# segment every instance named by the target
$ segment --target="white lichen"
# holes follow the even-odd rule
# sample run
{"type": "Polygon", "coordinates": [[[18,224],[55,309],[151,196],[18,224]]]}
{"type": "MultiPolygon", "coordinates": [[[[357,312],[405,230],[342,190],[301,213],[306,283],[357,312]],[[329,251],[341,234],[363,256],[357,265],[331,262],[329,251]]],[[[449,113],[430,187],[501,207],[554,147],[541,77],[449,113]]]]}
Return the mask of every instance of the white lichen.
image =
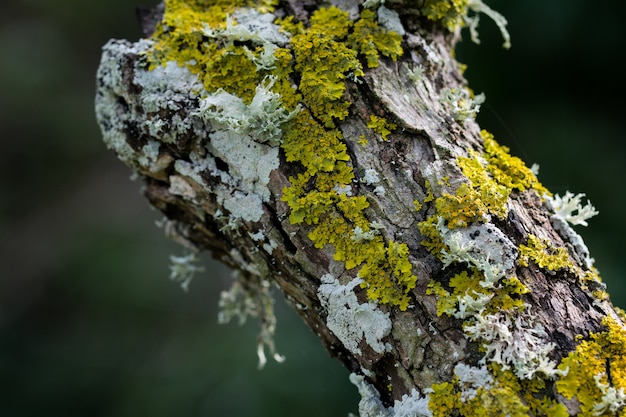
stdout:
{"type": "Polygon", "coordinates": [[[429,395],[423,396],[415,389],[412,390],[410,395],[404,394],[401,400],[396,400],[393,406],[388,408],[383,405],[378,392],[373,385],[367,383],[364,376],[353,373],[349,376],[350,381],[356,386],[361,397],[358,407],[360,417],[432,417],[432,412],[428,409],[429,395]]]}
{"type": "Polygon", "coordinates": [[[351,373],[349,377],[350,382],[356,386],[361,397],[358,405],[359,417],[394,417],[392,413],[385,407],[380,399],[380,395],[372,385],[366,382],[364,376],[353,373],[351,373]]]}
{"type": "Polygon", "coordinates": [[[468,5],[470,10],[477,14],[473,16],[465,16],[465,22],[469,28],[471,38],[474,43],[479,44],[480,42],[477,29],[479,24],[479,13],[484,13],[494,21],[498,27],[504,40],[503,47],[508,50],[511,47],[510,36],[506,27],[508,23],[505,17],[488,6],[481,0],[470,0],[468,5]]]}
{"type": "Polygon", "coordinates": [[[407,70],[407,74],[410,80],[411,79],[414,83],[418,83],[424,79],[425,74],[425,70],[423,66],[418,64],[412,68],[408,68],[407,70]]]}
{"type": "Polygon", "coordinates": [[[210,141],[207,147],[212,155],[219,158],[228,165],[228,174],[222,174],[222,177],[228,175],[235,184],[222,192],[216,192],[218,203],[228,210],[232,216],[248,221],[259,221],[264,213],[263,203],[269,201],[270,192],[267,186],[269,182],[271,172],[279,167],[279,152],[278,148],[256,142],[249,136],[226,130],[221,130],[210,134],[210,141]]]}
{"type": "Polygon", "coordinates": [[[400,401],[396,400],[391,408],[393,411],[392,417],[431,417],[433,412],[428,408],[429,400],[428,395],[424,396],[420,395],[418,391],[414,388],[411,392],[411,395],[404,394],[400,401]]]}
{"type": "Polygon", "coordinates": [[[380,232],[376,229],[371,229],[366,232],[359,226],[356,226],[353,231],[353,235],[351,238],[353,241],[358,242],[372,240],[380,232]]]}
{"type": "Polygon", "coordinates": [[[377,183],[380,182],[380,178],[377,171],[373,169],[369,168],[365,170],[362,180],[365,184],[372,185],[377,183]]]}
{"type": "Polygon", "coordinates": [[[584,193],[574,195],[572,192],[567,191],[563,197],[556,194],[552,197],[547,198],[555,213],[555,215],[565,220],[572,225],[581,225],[586,226],[589,224],[585,221],[599,213],[588,199],[586,205],[582,206],[581,201],[585,195],[584,193]]]}
{"type": "Polygon", "coordinates": [[[557,364],[548,357],[555,346],[549,339],[548,335],[541,324],[537,322],[529,313],[530,305],[522,312],[503,311],[491,314],[477,314],[463,326],[464,331],[470,340],[480,342],[485,352],[484,356],[479,363],[484,364],[488,361],[500,364],[503,370],[511,369],[520,379],[531,379],[539,374],[543,377],[552,377],[559,372],[556,368],[557,364]]]}
{"type": "Polygon", "coordinates": [[[598,389],[602,392],[602,397],[600,401],[593,406],[594,416],[601,416],[608,412],[615,414],[623,407],[626,407],[626,394],[623,388],[617,389],[609,384],[602,383],[601,380],[607,376],[603,372],[594,376],[594,380],[598,389]]]}
{"type": "Polygon", "coordinates": [[[517,248],[505,234],[492,224],[488,223],[479,225],[472,225],[467,227],[450,229],[445,225],[445,221],[441,216],[438,220],[437,228],[448,249],[442,251],[442,260],[445,268],[454,263],[463,263],[476,268],[484,274],[484,278],[479,284],[485,288],[493,288],[496,283],[509,272],[514,271],[518,254],[517,248]]]}
{"type": "Polygon", "coordinates": [[[330,274],[326,274],[321,279],[322,283],[318,290],[318,297],[327,312],[326,324],[336,337],[341,341],[345,348],[355,355],[362,355],[359,345],[364,340],[376,353],[384,353],[387,348],[382,340],[390,334],[392,324],[389,314],[381,311],[376,304],[369,302],[360,304],[353,289],[364,281],[359,278],[355,278],[346,285],[341,285],[337,279],[330,274]]]}
{"type": "Polygon", "coordinates": [[[202,98],[200,101],[198,110],[193,113],[198,116],[216,128],[230,130],[242,135],[249,135],[261,143],[267,143],[275,148],[281,144],[283,132],[282,125],[296,115],[300,109],[299,107],[290,113],[282,106],[280,95],[272,92],[271,88],[276,81],[276,77],[268,77],[256,87],[255,95],[248,105],[239,97],[221,90],[202,98]]]}
{"type": "Polygon", "coordinates": [[[454,368],[454,372],[458,379],[459,385],[462,389],[461,393],[461,397],[464,402],[471,400],[477,395],[477,391],[482,388],[486,390],[489,390],[494,381],[486,366],[476,367],[462,363],[458,363],[454,368]]]}
{"type": "Polygon", "coordinates": [[[186,292],[188,291],[188,287],[195,274],[195,273],[204,271],[203,267],[196,265],[198,259],[194,251],[182,256],[178,256],[170,255],[170,279],[180,284],[182,289],[186,292]]]}
{"type": "Polygon", "coordinates": [[[258,364],[259,370],[267,364],[266,347],[276,362],[282,362],[286,359],[276,351],[274,340],[276,325],[276,319],[273,306],[274,301],[270,291],[270,283],[264,279],[259,282],[248,282],[245,286],[243,282],[244,278],[236,270],[235,275],[235,281],[228,291],[223,291],[220,295],[218,319],[218,323],[226,324],[234,319],[238,320],[239,325],[244,325],[248,317],[259,317],[261,321],[261,331],[259,335],[257,348],[258,364]]]}
{"type": "Polygon", "coordinates": [[[473,118],[480,110],[481,105],[485,102],[485,96],[483,93],[473,96],[464,88],[450,88],[446,87],[443,90],[440,100],[443,104],[447,106],[453,118],[458,121],[463,122],[468,119],[473,118]]]}

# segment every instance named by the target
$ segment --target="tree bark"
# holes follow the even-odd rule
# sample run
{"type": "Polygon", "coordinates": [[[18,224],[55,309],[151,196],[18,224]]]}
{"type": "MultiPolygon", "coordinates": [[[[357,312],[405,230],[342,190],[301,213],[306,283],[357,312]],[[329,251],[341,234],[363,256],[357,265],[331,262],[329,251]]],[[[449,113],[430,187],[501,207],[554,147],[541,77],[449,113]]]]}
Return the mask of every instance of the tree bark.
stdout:
{"type": "MultiPolygon", "coordinates": [[[[260,358],[266,347],[278,359],[271,341],[274,325],[268,285],[276,285],[330,353],[346,365],[363,397],[358,409],[362,416],[480,415],[485,409],[497,415],[611,415],[624,414],[626,379],[621,368],[626,342],[623,315],[610,304],[583,241],[567,222],[582,223],[594,210],[576,205],[576,198],[558,199],[542,187],[532,172],[478,127],[473,117],[482,101],[469,91],[453,52],[460,30],[480,2],[475,0],[456,10],[446,1],[337,2],[330,8],[319,2],[219,2],[211,9],[200,1],[169,1],[154,13],[142,13],[147,41],[111,40],[104,48],[98,75],[96,113],[106,144],[143,179],[146,198],[166,216],[166,232],[193,251],[206,251],[239,272],[233,291],[222,295],[223,320],[247,314],[259,314],[264,322],[260,342],[260,358]]],[[[178,260],[173,275],[186,280],[194,269],[190,257],[178,260]]]]}

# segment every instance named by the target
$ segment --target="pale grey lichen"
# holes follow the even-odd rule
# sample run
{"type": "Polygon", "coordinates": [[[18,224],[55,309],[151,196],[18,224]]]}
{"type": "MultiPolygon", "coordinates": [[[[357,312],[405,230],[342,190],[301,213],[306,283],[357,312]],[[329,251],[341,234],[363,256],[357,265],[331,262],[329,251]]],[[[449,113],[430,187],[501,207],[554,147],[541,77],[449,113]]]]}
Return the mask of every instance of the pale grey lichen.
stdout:
{"type": "Polygon", "coordinates": [[[221,193],[217,195],[219,203],[230,212],[232,216],[248,221],[259,221],[264,213],[263,203],[268,201],[270,197],[270,192],[267,186],[272,171],[279,167],[279,149],[254,141],[250,136],[238,134],[227,129],[211,133],[208,148],[212,154],[228,164],[229,169],[228,174],[236,183],[235,190],[227,194],[221,193]]]}
{"type": "Polygon", "coordinates": [[[405,394],[400,401],[396,400],[393,406],[388,408],[383,405],[379,394],[372,384],[367,383],[364,376],[353,373],[349,377],[350,381],[356,386],[361,397],[358,407],[360,417],[432,417],[432,412],[428,409],[429,395],[422,396],[414,387],[409,395],[405,394]]]}
{"type": "Polygon", "coordinates": [[[567,190],[563,198],[557,194],[551,197],[549,195],[547,199],[554,211],[555,215],[565,220],[572,225],[581,225],[586,226],[589,224],[585,221],[599,213],[588,199],[586,205],[582,206],[581,201],[585,194],[581,193],[575,195],[567,190]]]}
{"type": "Polygon", "coordinates": [[[543,327],[529,312],[531,306],[527,306],[523,312],[503,311],[491,314],[477,314],[463,326],[464,332],[471,340],[480,342],[485,352],[480,364],[484,364],[488,361],[500,364],[503,370],[511,369],[520,379],[531,379],[540,374],[544,377],[554,377],[558,372],[556,363],[550,359],[549,354],[555,347],[543,327]]]}
{"type": "Polygon", "coordinates": [[[453,118],[461,122],[474,117],[479,111],[481,106],[485,100],[485,95],[481,93],[472,97],[466,88],[449,88],[447,87],[443,89],[440,101],[447,106],[453,118]]]}
{"type": "Polygon", "coordinates": [[[198,259],[194,251],[182,256],[178,256],[170,255],[170,278],[171,280],[179,283],[184,291],[188,292],[188,287],[195,274],[195,273],[204,271],[203,267],[196,265],[198,259]]]}
{"type": "Polygon", "coordinates": [[[479,13],[484,13],[494,21],[498,27],[504,40],[503,47],[506,49],[510,48],[511,44],[510,39],[510,35],[506,27],[508,23],[506,19],[503,15],[487,6],[482,0],[469,0],[468,8],[477,14],[470,17],[465,15],[465,21],[469,28],[472,41],[477,44],[480,43],[477,30],[479,22],[479,13]]]}
{"type": "Polygon", "coordinates": [[[402,36],[406,33],[401,21],[397,12],[386,7],[381,5],[377,11],[378,23],[383,27],[389,31],[395,32],[402,36]]]}
{"type": "Polygon", "coordinates": [[[380,395],[372,385],[367,383],[362,375],[351,373],[349,377],[350,381],[356,386],[361,397],[358,405],[359,417],[393,417],[393,414],[385,407],[380,399],[380,395]]]}
{"type": "Polygon", "coordinates": [[[457,377],[459,386],[462,388],[461,397],[464,402],[474,399],[477,394],[478,389],[482,388],[489,391],[494,380],[486,366],[476,367],[462,363],[458,363],[454,369],[454,373],[457,377]]]}
{"type": "Polygon", "coordinates": [[[600,402],[596,403],[593,408],[594,414],[596,416],[601,416],[608,412],[616,414],[621,408],[626,406],[626,394],[623,388],[616,389],[615,387],[602,383],[601,380],[606,376],[603,372],[594,376],[594,380],[598,389],[601,391],[602,395],[600,402]]]}
{"type": "Polygon", "coordinates": [[[439,232],[448,249],[442,251],[444,267],[454,263],[464,263],[477,269],[484,273],[485,279],[480,282],[482,287],[491,288],[508,272],[514,272],[518,251],[516,247],[506,235],[491,223],[472,225],[467,227],[450,229],[445,225],[444,219],[440,217],[437,226],[439,232]]]}
{"type": "Polygon", "coordinates": [[[346,285],[341,285],[337,279],[330,274],[326,274],[321,279],[322,283],[318,289],[318,297],[327,312],[326,325],[352,354],[358,355],[362,354],[359,344],[364,340],[376,353],[384,353],[387,345],[382,341],[391,331],[392,324],[389,314],[381,311],[376,304],[369,302],[360,304],[353,289],[363,282],[361,278],[355,278],[346,285]]]}
{"type": "Polygon", "coordinates": [[[218,323],[223,324],[229,323],[233,319],[237,319],[239,324],[243,325],[249,317],[259,317],[261,321],[261,328],[257,346],[258,366],[260,370],[267,364],[266,347],[276,362],[282,362],[286,359],[277,352],[274,341],[274,337],[276,329],[276,319],[273,306],[274,301],[270,291],[270,283],[264,279],[258,282],[243,284],[244,278],[235,270],[235,281],[229,290],[221,292],[219,304],[218,323]]]}
{"type": "Polygon", "coordinates": [[[198,110],[193,113],[219,129],[226,129],[244,135],[249,135],[261,143],[267,143],[275,147],[280,145],[283,133],[282,125],[294,117],[299,111],[300,107],[289,113],[282,105],[280,95],[270,91],[276,79],[268,76],[261,84],[256,87],[255,94],[250,104],[245,104],[243,100],[239,97],[221,90],[201,98],[198,110]]]}

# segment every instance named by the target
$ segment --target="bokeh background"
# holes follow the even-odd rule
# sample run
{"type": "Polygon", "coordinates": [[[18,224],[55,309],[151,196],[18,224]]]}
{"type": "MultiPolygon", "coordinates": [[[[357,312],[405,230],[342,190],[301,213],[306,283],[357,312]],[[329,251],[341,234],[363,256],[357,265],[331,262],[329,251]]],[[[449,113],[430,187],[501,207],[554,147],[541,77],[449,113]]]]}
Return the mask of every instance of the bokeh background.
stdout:
{"type": "MultiPolygon", "coordinates": [[[[278,299],[277,347],[288,358],[284,364],[269,363],[263,371],[256,370],[256,324],[218,326],[216,322],[218,293],[230,285],[230,272],[204,257],[206,272],[193,281],[188,294],[168,279],[168,255],[182,253],[182,249],[167,240],[153,222],[160,219],[139,194],[141,183],[130,181],[130,171],[103,147],[93,113],[94,79],[101,47],[109,38],[137,39],[141,35],[133,11],[140,0],[81,1],[77,0],[4,0],[0,9],[0,213],[0,417],[53,416],[169,417],[178,416],[344,416],[357,410],[358,395],[338,361],[330,359],[316,339],[293,312],[278,299]]],[[[458,48],[458,58],[470,66],[466,73],[472,88],[488,96],[478,121],[528,163],[540,163],[540,180],[554,192],[585,192],[601,214],[591,220],[588,228],[576,228],[585,239],[616,304],[626,308],[624,239],[626,235],[624,169],[626,160],[624,59],[622,49],[626,36],[623,20],[626,3],[616,0],[494,0],[487,3],[508,17],[513,49],[503,51],[498,30],[486,16],[481,19],[481,46],[466,42],[458,48]]]]}

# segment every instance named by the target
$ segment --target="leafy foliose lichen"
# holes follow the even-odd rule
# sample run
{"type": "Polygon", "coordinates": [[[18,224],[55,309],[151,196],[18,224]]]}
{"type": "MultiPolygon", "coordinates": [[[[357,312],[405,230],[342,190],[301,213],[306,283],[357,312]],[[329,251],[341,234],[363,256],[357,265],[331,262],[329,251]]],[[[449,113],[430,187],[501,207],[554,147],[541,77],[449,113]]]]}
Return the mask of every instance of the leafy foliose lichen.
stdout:
{"type": "Polygon", "coordinates": [[[291,207],[290,220],[292,224],[306,224],[314,227],[308,236],[319,249],[331,244],[334,249],[334,259],[345,263],[347,269],[360,268],[358,274],[370,300],[398,306],[402,311],[408,307],[409,299],[408,292],[415,286],[416,278],[411,272],[412,267],[408,259],[408,248],[405,244],[384,240],[382,236],[375,233],[364,212],[370,205],[365,197],[352,194],[353,172],[342,133],[335,124],[347,116],[351,104],[344,96],[346,79],[356,79],[364,74],[360,59],[365,58],[369,67],[377,66],[380,54],[394,59],[401,54],[400,36],[378,26],[372,14],[365,10],[357,21],[350,21],[347,13],[335,7],[318,9],[312,14],[309,27],[287,18],[279,23],[292,35],[290,44],[294,53],[295,69],[301,79],[298,89],[305,107],[287,126],[282,146],[288,162],[298,162],[305,168],[304,172],[290,179],[291,185],[283,190],[282,200],[291,207]],[[369,239],[355,239],[355,235],[366,235],[369,239]]]}
{"type": "Polygon", "coordinates": [[[587,340],[584,340],[560,362],[559,368],[563,374],[555,383],[557,391],[567,399],[577,399],[580,409],[579,417],[588,417],[626,415],[626,329],[614,319],[606,316],[602,323],[607,330],[597,333],[592,333],[587,340]]]}
{"type": "Polygon", "coordinates": [[[551,271],[556,271],[573,266],[573,265],[565,248],[555,248],[545,240],[541,240],[537,237],[533,235],[529,235],[527,244],[520,244],[519,249],[520,254],[519,265],[527,267],[531,261],[541,268],[544,268],[551,271]]]}
{"type": "MultiPolygon", "coordinates": [[[[219,0],[210,2],[199,0],[166,0],[164,18],[152,37],[153,47],[146,57],[150,70],[172,61],[186,67],[200,79],[205,91],[199,93],[203,105],[198,114],[214,127],[249,135],[257,141],[282,148],[287,161],[301,165],[303,172],[291,178],[281,197],[289,206],[291,223],[313,225],[309,236],[317,248],[333,245],[335,259],[343,261],[348,269],[360,267],[359,275],[370,299],[407,309],[409,300],[408,293],[415,285],[416,277],[412,275],[407,245],[386,240],[374,230],[364,213],[369,204],[364,196],[352,195],[351,186],[354,176],[343,135],[335,125],[348,115],[351,102],[345,97],[346,79],[354,80],[364,75],[363,62],[370,68],[376,67],[381,56],[395,59],[402,54],[401,35],[379,25],[375,12],[365,9],[356,20],[351,20],[346,12],[336,7],[321,8],[312,14],[307,25],[290,18],[278,19],[270,13],[278,2],[274,0],[219,0]],[[266,110],[272,117],[258,117],[266,110]],[[358,233],[369,239],[353,239],[358,233]]],[[[391,123],[376,127],[386,136],[391,123]]]]}
{"type": "Polygon", "coordinates": [[[477,30],[479,22],[479,13],[487,14],[497,25],[504,40],[503,47],[508,49],[510,46],[510,36],[506,28],[507,20],[499,13],[489,7],[481,0],[426,0],[421,9],[422,14],[430,20],[441,22],[444,27],[453,32],[460,28],[467,26],[469,27],[472,41],[476,43],[480,43],[477,30]],[[470,11],[476,13],[472,16],[468,16],[470,11]]]}
{"type": "Polygon", "coordinates": [[[379,117],[375,115],[371,115],[368,124],[367,122],[367,127],[375,132],[380,135],[383,141],[388,141],[388,136],[391,132],[397,128],[397,125],[386,120],[385,118],[379,117]]]}
{"type": "Polygon", "coordinates": [[[548,190],[544,188],[530,169],[518,158],[510,155],[507,148],[498,144],[490,133],[483,129],[481,136],[484,142],[484,153],[471,152],[467,157],[463,156],[457,157],[457,162],[467,180],[459,185],[454,194],[447,192],[443,192],[435,200],[436,213],[418,224],[419,229],[425,239],[421,243],[430,250],[435,256],[441,257],[441,250],[445,248],[436,227],[440,217],[449,229],[460,227],[466,227],[472,224],[487,222],[493,216],[503,220],[509,212],[507,204],[510,194],[515,191],[533,190],[540,196],[549,195],[548,190]]]}
{"type": "Polygon", "coordinates": [[[524,417],[528,416],[565,417],[569,415],[566,407],[548,396],[544,380],[519,380],[511,370],[504,370],[498,364],[491,364],[484,368],[477,368],[457,365],[454,377],[451,381],[433,385],[429,400],[429,408],[432,412],[433,417],[447,417],[453,415],[468,417],[498,416],[505,417],[524,417]],[[461,372],[464,367],[471,370],[461,372]]]}

